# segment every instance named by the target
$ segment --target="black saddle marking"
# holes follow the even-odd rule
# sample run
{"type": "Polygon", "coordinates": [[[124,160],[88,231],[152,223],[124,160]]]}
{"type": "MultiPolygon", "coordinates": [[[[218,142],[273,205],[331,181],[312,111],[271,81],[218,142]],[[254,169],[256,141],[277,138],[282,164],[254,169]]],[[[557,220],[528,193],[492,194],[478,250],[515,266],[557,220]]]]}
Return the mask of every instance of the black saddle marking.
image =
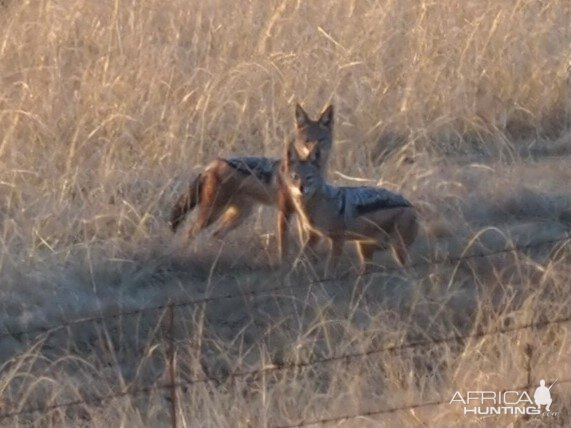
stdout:
{"type": "Polygon", "coordinates": [[[244,175],[252,175],[264,183],[269,184],[275,175],[276,170],[276,166],[279,160],[262,157],[241,157],[239,158],[224,159],[225,162],[234,169],[244,175]]]}
{"type": "Polygon", "coordinates": [[[405,199],[402,195],[380,188],[363,187],[353,188],[353,193],[354,191],[362,193],[361,197],[357,197],[355,205],[356,214],[360,216],[375,211],[386,209],[410,207],[412,206],[410,202],[405,199]]]}

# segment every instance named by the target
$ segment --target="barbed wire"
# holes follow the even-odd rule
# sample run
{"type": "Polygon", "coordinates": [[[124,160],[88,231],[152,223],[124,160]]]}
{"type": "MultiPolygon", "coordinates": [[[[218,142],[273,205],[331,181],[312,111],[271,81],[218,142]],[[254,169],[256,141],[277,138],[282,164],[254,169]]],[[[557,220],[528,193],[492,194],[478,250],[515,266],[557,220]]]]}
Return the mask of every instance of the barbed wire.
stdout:
{"type": "MultiPolygon", "coordinates": [[[[420,408],[439,406],[445,404],[450,404],[450,400],[437,400],[411,404],[407,405],[367,411],[325,418],[315,419],[307,421],[305,420],[295,424],[279,425],[275,425],[274,428],[297,428],[314,425],[323,425],[329,423],[366,417],[377,416],[407,410],[412,410],[420,408]]],[[[510,389],[518,391],[527,390],[538,386],[536,385],[526,385],[526,386],[510,389]]],[[[571,378],[567,379],[557,380],[557,384],[566,384],[571,383],[571,378]]]]}
{"type": "MultiPolygon", "coordinates": [[[[145,313],[162,311],[172,306],[177,308],[201,305],[225,300],[240,299],[268,295],[280,291],[293,290],[301,288],[306,288],[316,285],[330,283],[340,280],[349,278],[348,274],[338,277],[324,278],[296,284],[281,285],[260,290],[253,290],[237,293],[230,293],[171,303],[166,303],[154,306],[85,317],[75,319],[48,326],[44,326],[13,332],[0,333],[0,341],[5,338],[12,338],[37,334],[51,334],[67,328],[83,324],[100,322],[108,320],[139,315],[145,313]]],[[[568,232],[564,237],[551,239],[519,246],[512,246],[489,252],[442,258],[417,262],[406,266],[389,267],[381,270],[370,271],[352,276],[355,279],[376,274],[385,274],[398,271],[403,271],[421,267],[455,263],[477,258],[485,258],[507,253],[521,251],[567,241],[571,238],[568,232]]]]}
{"type": "Polygon", "coordinates": [[[135,388],[128,388],[123,391],[81,399],[72,400],[48,405],[31,407],[15,411],[8,412],[0,414],[0,420],[8,419],[20,416],[36,413],[47,413],[51,411],[66,408],[87,404],[88,405],[101,405],[105,402],[118,398],[127,397],[125,396],[133,397],[139,395],[147,394],[166,388],[172,388],[172,385],[154,385],[135,388]]]}
{"type": "MultiPolygon", "coordinates": [[[[213,382],[219,384],[234,379],[287,370],[298,369],[327,364],[344,360],[348,361],[358,358],[368,357],[372,355],[428,346],[435,347],[444,343],[457,342],[462,342],[472,339],[530,329],[541,329],[553,324],[561,324],[571,321],[571,315],[562,318],[532,323],[463,335],[456,335],[440,338],[433,338],[409,342],[404,344],[370,349],[364,351],[349,353],[314,359],[308,361],[277,364],[263,367],[259,369],[229,373],[223,376],[214,376],[173,383],[132,388],[109,394],[48,405],[33,407],[2,413],[0,415],[1,420],[38,412],[45,413],[55,410],[85,404],[98,404],[121,397],[148,394],[154,391],[173,388],[182,388],[202,383],[213,382]]],[[[389,410],[376,411],[370,414],[361,414],[353,417],[370,415],[380,413],[386,413],[409,408],[422,407],[433,404],[427,403],[422,403],[389,410]]],[[[303,423],[299,426],[315,424],[320,422],[303,423]]],[[[350,418],[351,416],[338,417],[339,420],[350,418]]],[[[322,421],[324,423],[332,421],[327,419],[322,421]]]]}

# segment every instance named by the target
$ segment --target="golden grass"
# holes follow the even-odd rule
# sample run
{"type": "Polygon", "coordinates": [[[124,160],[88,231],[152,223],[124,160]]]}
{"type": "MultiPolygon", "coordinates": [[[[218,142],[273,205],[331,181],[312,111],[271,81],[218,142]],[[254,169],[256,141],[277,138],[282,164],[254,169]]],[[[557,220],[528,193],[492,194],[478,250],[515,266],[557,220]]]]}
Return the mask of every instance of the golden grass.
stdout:
{"type": "MultiPolygon", "coordinates": [[[[332,169],[348,176],[365,177],[402,190],[425,208],[428,234],[420,240],[413,255],[419,258],[462,252],[471,236],[490,224],[499,230],[484,232],[481,246],[498,248],[507,242],[561,236],[569,199],[567,157],[557,161],[520,159],[523,154],[556,147],[560,156],[569,155],[569,142],[552,143],[570,123],[571,2],[559,0],[433,2],[406,0],[313,2],[289,1],[100,1],[10,0],[0,5],[0,282],[2,332],[49,324],[102,310],[148,306],[175,299],[309,281],[316,273],[306,260],[293,272],[271,270],[260,234],[273,232],[273,216],[264,214],[219,246],[200,238],[190,251],[174,244],[166,223],[168,210],[189,177],[214,156],[240,154],[278,156],[292,129],[293,101],[299,101],[312,113],[331,102],[336,105],[335,144],[332,169]]],[[[365,349],[369,346],[563,316],[571,305],[569,253],[565,246],[558,253],[546,249],[455,266],[442,266],[337,283],[267,298],[219,303],[177,313],[178,377],[183,380],[210,373],[365,349]]],[[[288,423],[448,397],[453,390],[504,388],[570,375],[569,325],[476,340],[460,346],[446,345],[319,367],[221,385],[199,385],[180,391],[179,420],[189,426],[262,426],[288,423]]],[[[165,343],[158,318],[149,316],[62,331],[45,342],[20,337],[1,340],[0,404],[2,411],[106,393],[128,385],[165,382],[165,343]]],[[[102,406],[89,405],[2,421],[0,425],[135,426],[164,425],[169,422],[166,395],[158,392],[148,397],[122,398],[102,406]]],[[[462,416],[455,406],[438,407],[346,422],[346,426],[454,426],[462,416]]],[[[569,396],[561,385],[554,393],[559,416],[549,419],[501,417],[493,423],[544,426],[569,424],[569,396]]],[[[461,425],[489,423],[466,416],[461,425]]]]}

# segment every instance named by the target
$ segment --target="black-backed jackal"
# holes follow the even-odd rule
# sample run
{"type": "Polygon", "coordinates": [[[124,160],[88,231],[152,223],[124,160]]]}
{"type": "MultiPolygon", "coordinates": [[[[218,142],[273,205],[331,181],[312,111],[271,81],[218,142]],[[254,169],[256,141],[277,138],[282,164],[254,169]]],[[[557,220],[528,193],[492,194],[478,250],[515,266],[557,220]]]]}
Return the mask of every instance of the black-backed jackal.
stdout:
{"type": "Polygon", "coordinates": [[[340,256],[344,241],[356,241],[360,260],[360,273],[366,272],[367,263],[371,262],[374,252],[390,247],[396,260],[402,265],[407,261],[407,247],[415,240],[418,230],[416,209],[402,196],[380,187],[337,187],[328,184],[320,171],[321,154],[317,146],[306,154],[300,153],[291,143],[287,149],[285,164],[287,171],[284,175],[290,194],[304,228],[327,237],[331,240],[331,253],[327,267],[340,256]]]}
{"type": "MultiPolygon", "coordinates": [[[[276,206],[279,210],[278,219],[278,240],[279,256],[281,261],[287,250],[286,232],[289,220],[295,209],[283,179],[284,164],[282,160],[263,157],[239,157],[230,159],[218,158],[210,163],[190,184],[189,188],[176,202],[171,214],[171,226],[174,233],[182,223],[187,213],[197,206],[199,211],[197,218],[188,233],[189,239],[221,218],[221,223],[212,234],[219,239],[241,224],[248,216],[256,205],[276,206]]],[[[321,160],[317,165],[320,174],[325,174],[328,160],[332,148],[333,118],[333,106],[327,107],[316,121],[310,119],[299,103],[295,109],[295,119],[296,129],[295,138],[291,144],[302,153],[307,153],[318,147],[321,154],[321,160]]]]}

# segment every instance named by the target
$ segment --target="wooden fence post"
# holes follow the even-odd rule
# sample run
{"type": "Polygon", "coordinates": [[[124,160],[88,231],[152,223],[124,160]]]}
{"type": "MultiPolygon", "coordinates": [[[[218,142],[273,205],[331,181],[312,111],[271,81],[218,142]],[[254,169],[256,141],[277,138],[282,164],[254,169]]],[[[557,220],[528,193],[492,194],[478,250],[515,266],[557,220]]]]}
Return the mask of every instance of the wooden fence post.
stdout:
{"type": "Polygon", "coordinates": [[[174,334],[175,328],[175,311],[174,304],[169,304],[169,349],[168,356],[169,374],[171,401],[171,406],[170,410],[171,416],[171,424],[172,428],[177,428],[177,387],[176,383],[175,352],[174,334]]]}

